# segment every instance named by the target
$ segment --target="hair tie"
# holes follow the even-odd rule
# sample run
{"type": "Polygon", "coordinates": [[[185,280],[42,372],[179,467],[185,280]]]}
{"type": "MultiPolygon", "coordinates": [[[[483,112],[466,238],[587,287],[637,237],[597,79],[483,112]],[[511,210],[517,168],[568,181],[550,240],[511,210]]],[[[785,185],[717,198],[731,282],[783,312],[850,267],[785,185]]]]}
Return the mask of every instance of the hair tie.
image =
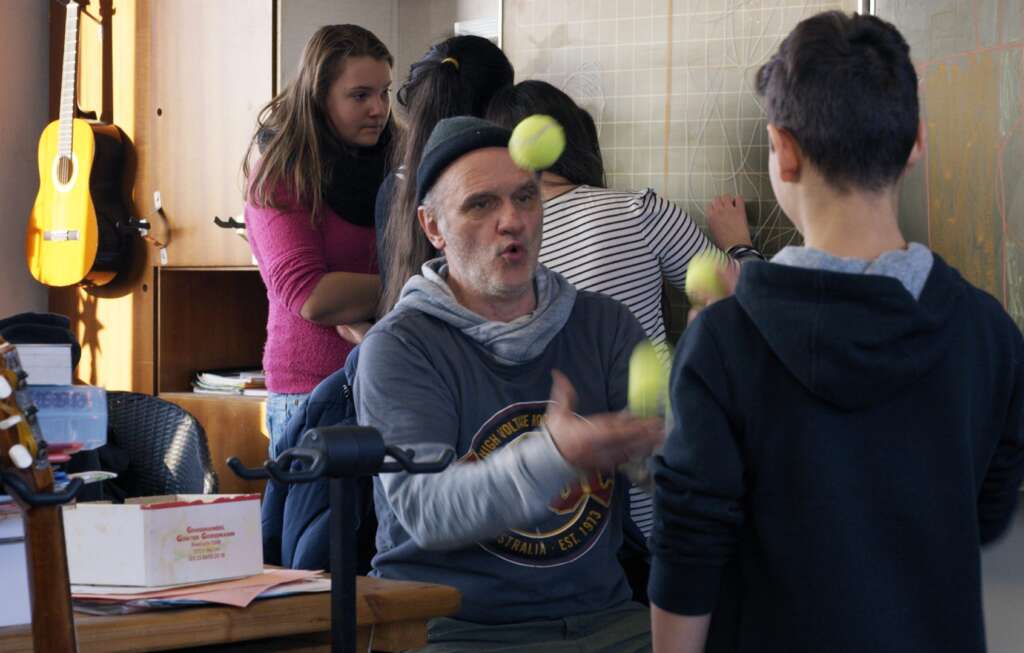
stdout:
{"type": "Polygon", "coordinates": [[[455,58],[451,57],[446,57],[440,62],[442,65],[446,63],[451,63],[458,71],[460,67],[459,62],[455,58]]]}

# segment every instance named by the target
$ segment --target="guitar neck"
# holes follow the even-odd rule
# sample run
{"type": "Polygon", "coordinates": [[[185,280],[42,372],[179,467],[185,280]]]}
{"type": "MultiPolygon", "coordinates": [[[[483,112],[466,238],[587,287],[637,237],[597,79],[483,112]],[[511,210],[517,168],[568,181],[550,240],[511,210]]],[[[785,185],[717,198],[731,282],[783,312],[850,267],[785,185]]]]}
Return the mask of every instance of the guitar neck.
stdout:
{"type": "MultiPolygon", "coordinates": [[[[54,475],[43,444],[35,427],[35,405],[24,397],[26,373],[22,367],[16,348],[0,337],[0,468],[9,492],[23,513],[25,537],[25,550],[31,601],[34,650],[38,653],[50,651],[75,651],[76,647],[61,508],[56,505],[45,505],[45,496],[54,497],[54,475]]],[[[0,596],[6,589],[0,586],[0,596]]]]}
{"type": "Polygon", "coordinates": [[[69,577],[64,542],[64,533],[60,506],[43,506],[32,508],[24,512],[26,559],[31,599],[33,640],[35,651],[77,651],[69,586],[69,577]]]}
{"type": "Polygon", "coordinates": [[[60,126],[59,130],[58,153],[61,157],[71,157],[74,112],[75,106],[77,62],[77,42],[79,15],[79,7],[75,0],[70,0],[66,8],[65,32],[62,68],[61,97],[60,101],[59,118],[60,126]]]}

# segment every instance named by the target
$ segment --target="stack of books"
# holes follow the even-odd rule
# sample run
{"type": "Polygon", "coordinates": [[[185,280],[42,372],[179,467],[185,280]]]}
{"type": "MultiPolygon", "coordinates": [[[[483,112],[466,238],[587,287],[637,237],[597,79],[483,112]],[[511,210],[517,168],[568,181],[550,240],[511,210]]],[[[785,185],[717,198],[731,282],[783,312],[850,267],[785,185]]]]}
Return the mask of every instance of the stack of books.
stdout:
{"type": "Polygon", "coordinates": [[[205,394],[238,394],[256,396],[266,396],[267,392],[264,374],[262,370],[221,370],[217,371],[198,372],[192,384],[194,392],[205,394]]]}

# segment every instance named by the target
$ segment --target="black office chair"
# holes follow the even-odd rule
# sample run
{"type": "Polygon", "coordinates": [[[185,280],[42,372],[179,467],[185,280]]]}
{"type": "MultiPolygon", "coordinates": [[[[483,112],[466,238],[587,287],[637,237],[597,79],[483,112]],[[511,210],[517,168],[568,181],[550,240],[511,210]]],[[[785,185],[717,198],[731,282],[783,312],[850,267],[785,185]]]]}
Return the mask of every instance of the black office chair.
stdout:
{"type": "Polygon", "coordinates": [[[107,393],[108,409],[108,443],[126,452],[129,459],[128,468],[116,481],[116,485],[129,497],[175,494],[209,494],[218,492],[218,478],[213,470],[205,432],[201,425],[189,412],[177,405],[154,396],[131,392],[112,391],[107,393]]]}

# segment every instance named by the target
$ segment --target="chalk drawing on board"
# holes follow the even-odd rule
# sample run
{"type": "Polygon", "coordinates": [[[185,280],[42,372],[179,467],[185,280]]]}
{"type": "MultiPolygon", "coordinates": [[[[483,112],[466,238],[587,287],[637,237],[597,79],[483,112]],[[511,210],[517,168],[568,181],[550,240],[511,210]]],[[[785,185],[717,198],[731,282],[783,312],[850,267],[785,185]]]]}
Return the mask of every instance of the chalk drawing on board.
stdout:
{"type": "Polygon", "coordinates": [[[581,107],[587,111],[599,126],[603,121],[605,105],[605,94],[600,71],[596,63],[590,62],[584,62],[575,70],[567,75],[562,90],[567,94],[581,107]]]}
{"type": "Polygon", "coordinates": [[[672,200],[684,206],[693,215],[705,218],[705,208],[712,198],[721,194],[741,195],[745,198],[754,241],[769,256],[786,245],[801,243],[799,235],[776,203],[767,172],[768,147],[764,111],[754,91],[754,76],[761,65],[771,56],[790,29],[802,18],[824,10],[842,8],[839,2],[805,2],[798,5],[737,1],[716,3],[692,10],[682,3],[682,20],[674,25],[685,24],[685,33],[673,35],[674,47],[682,50],[677,64],[680,73],[673,76],[672,101],[669,144],[670,151],[678,149],[682,155],[670,159],[682,163],[681,168],[673,167],[670,173],[669,193],[672,200]]]}
{"type": "Polygon", "coordinates": [[[768,255],[800,238],[776,204],[767,175],[767,143],[764,114],[754,94],[753,75],[793,26],[803,18],[828,9],[851,9],[842,0],[717,0],[713,2],[591,1],[507,0],[504,5],[504,47],[515,68],[517,79],[541,79],[561,88],[592,114],[600,134],[608,181],[614,188],[651,188],[682,207],[699,222],[705,222],[705,208],[714,196],[725,193],[744,195],[755,241],[768,255]]]}

